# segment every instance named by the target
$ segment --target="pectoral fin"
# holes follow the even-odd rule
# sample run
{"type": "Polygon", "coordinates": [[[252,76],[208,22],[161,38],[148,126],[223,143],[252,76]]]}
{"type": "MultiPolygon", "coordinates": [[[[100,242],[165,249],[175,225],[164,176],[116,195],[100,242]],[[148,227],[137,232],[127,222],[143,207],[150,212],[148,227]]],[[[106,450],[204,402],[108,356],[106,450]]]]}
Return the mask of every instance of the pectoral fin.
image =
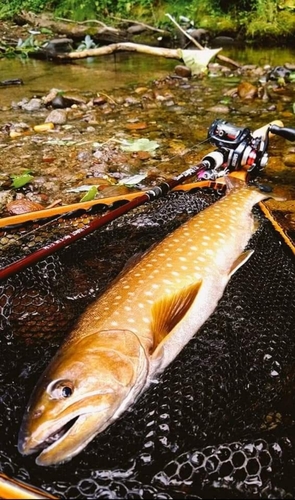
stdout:
{"type": "Polygon", "coordinates": [[[166,295],[155,303],[152,308],[152,325],[151,325],[154,341],[153,352],[167,335],[168,335],[184,316],[189,309],[198,293],[203,280],[197,282],[182,289],[178,292],[174,294],[166,295]]]}
{"type": "Polygon", "coordinates": [[[254,252],[254,250],[247,250],[242,253],[239,256],[234,262],[231,267],[229,274],[229,278],[242,266],[243,266],[252,255],[254,252]]]}

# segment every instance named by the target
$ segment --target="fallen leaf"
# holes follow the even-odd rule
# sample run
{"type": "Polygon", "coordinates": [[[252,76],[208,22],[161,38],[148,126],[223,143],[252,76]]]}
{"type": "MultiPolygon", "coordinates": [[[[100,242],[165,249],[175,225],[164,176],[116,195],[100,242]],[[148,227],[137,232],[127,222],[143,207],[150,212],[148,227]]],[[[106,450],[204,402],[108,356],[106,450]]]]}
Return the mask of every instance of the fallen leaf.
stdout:
{"type": "Polygon", "coordinates": [[[91,185],[83,185],[73,188],[68,189],[65,191],[75,193],[87,192],[93,187],[97,187],[90,184],[91,185]]]}
{"type": "Polygon", "coordinates": [[[27,171],[20,175],[12,176],[12,187],[16,189],[20,188],[29,183],[34,179],[33,175],[31,175],[29,171],[27,171]]]}
{"type": "Polygon", "coordinates": [[[139,138],[141,139],[131,140],[123,140],[117,141],[122,145],[120,146],[123,151],[129,152],[146,151],[151,153],[155,151],[159,146],[159,145],[156,141],[152,141],[146,138],[139,138]]]}
{"type": "Polygon", "coordinates": [[[180,56],[183,60],[186,66],[191,69],[192,75],[196,76],[207,72],[207,67],[210,60],[216,56],[218,52],[222,51],[221,47],[216,49],[207,49],[199,50],[200,49],[193,50],[186,50],[179,49],[180,56]]]}
{"type": "Polygon", "coordinates": [[[121,180],[117,183],[120,185],[123,185],[131,187],[138,184],[143,180],[146,178],[146,174],[138,174],[121,180]]]}
{"type": "Polygon", "coordinates": [[[24,213],[42,210],[44,207],[38,203],[32,201],[24,198],[25,199],[21,199],[12,201],[6,205],[6,210],[12,215],[19,215],[24,213]]]}
{"type": "Polygon", "coordinates": [[[88,191],[80,200],[80,202],[92,201],[95,197],[97,195],[98,189],[97,191],[97,186],[93,185],[88,191]]]}

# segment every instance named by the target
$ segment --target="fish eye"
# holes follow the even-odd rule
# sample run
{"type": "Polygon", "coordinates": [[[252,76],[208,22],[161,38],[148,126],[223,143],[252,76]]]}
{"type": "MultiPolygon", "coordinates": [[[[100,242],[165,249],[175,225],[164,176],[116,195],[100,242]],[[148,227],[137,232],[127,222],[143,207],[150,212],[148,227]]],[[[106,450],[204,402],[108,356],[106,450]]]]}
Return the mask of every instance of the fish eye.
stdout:
{"type": "Polygon", "coordinates": [[[70,381],[66,380],[58,380],[60,381],[55,381],[50,383],[47,389],[47,391],[53,399],[65,399],[70,397],[73,393],[73,385],[70,381]]]}
{"type": "Polygon", "coordinates": [[[67,398],[71,396],[73,391],[72,390],[70,387],[66,386],[64,386],[61,391],[62,392],[62,396],[65,398],[67,398]]]}

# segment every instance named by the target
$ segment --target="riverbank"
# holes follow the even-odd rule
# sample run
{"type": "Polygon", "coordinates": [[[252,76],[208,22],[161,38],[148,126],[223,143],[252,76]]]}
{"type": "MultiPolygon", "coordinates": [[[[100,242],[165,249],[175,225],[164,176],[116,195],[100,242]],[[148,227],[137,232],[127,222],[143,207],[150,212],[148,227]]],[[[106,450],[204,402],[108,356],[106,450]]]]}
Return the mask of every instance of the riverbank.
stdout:
{"type": "MultiPolygon", "coordinates": [[[[109,43],[117,42],[112,37],[116,37],[116,33],[125,37],[125,41],[134,41],[140,43],[149,43],[169,47],[181,47],[188,42],[168,17],[172,15],[196,40],[208,46],[214,46],[215,38],[223,37],[224,43],[261,47],[292,47],[295,34],[295,0],[276,2],[265,1],[258,4],[255,10],[240,10],[239,3],[229,6],[225,12],[219,9],[210,8],[210,2],[205,2],[196,9],[195,2],[175,2],[171,3],[163,1],[157,2],[157,6],[153,8],[154,2],[149,2],[143,7],[140,2],[131,5],[128,14],[122,10],[112,11],[105,7],[94,6],[91,12],[83,5],[83,13],[78,5],[74,8],[75,0],[71,9],[63,2],[54,9],[46,11],[36,0],[32,4],[28,2],[28,10],[31,15],[36,17],[36,27],[39,19],[43,19],[47,16],[51,16],[55,23],[65,22],[70,27],[77,38],[83,39],[86,33],[91,36],[94,27],[101,26],[102,30],[110,37],[109,43]]],[[[18,32],[21,39],[22,29],[27,24],[26,15],[22,9],[13,11],[11,2],[5,6],[5,1],[4,6],[0,7],[0,36],[3,26],[8,38],[18,32]]],[[[3,52],[1,45],[0,51],[3,52]]]]}

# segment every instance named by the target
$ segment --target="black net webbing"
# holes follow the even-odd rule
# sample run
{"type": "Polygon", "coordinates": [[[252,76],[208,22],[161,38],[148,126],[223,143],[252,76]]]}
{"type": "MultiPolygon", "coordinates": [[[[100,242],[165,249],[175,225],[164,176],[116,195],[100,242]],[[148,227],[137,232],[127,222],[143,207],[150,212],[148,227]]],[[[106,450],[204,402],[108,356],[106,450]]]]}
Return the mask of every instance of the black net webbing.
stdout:
{"type": "MultiPolygon", "coordinates": [[[[165,198],[139,208],[54,255],[1,283],[0,418],[1,426],[0,449],[0,471],[44,489],[61,498],[125,498],[129,499],[212,498],[295,498],[295,399],[294,392],[295,370],[295,304],[294,295],[295,275],[294,256],[267,220],[255,209],[261,225],[248,245],[256,251],[245,265],[233,276],[215,312],[162,375],[123,416],[89,444],[83,452],[66,464],[47,468],[36,466],[33,456],[23,457],[16,451],[17,436],[26,404],[36,381],[78,316],[92,299],[102,292],[133,255],[143,251],[191,216],[217,199],[220,194],[208,189],[192,192],[174,192],[165,198]]],[[[62,218],[35,231],[36,224],[31,223],[29,227],[3,230],[0,237],[2,266],[48,241],[54,235],[61,235],[77,224],[85,224],[92,214],[82,214],[78,217],[62,218]]]]}

